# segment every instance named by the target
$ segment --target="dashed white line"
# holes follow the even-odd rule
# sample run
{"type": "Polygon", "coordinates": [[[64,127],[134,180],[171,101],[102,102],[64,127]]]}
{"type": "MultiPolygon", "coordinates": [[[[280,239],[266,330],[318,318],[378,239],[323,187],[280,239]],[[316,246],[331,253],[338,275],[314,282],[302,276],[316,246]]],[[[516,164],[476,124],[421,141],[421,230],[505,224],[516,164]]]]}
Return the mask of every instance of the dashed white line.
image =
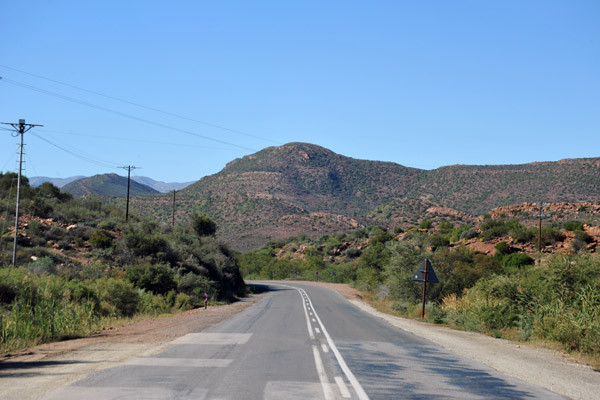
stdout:
{"type": "Polygon", "coordinates": [[[331,389],[321,358],[317,348],[315,345],[312,346],[317,370],[322,387],[325,399],[327,400],[334,399],[333,391],[331,389]]]}
{"type": "Polygon", "coordinates": [[[324,343],[322,343],[321,346],[324,353],[328,353],[329,351],[329,350],[326,344],[324,343]]]}
{"type": "Polygon", "coordinates": [[[320,328],[315,328],[317,327],[314,328],[316,333],[321,333],[319,329],[320,328]]]}
{"type": "MultiPolygon", "coordinates": [[[[354,389],[360,400],[369,400],[368,396],[360,384],[357,379],[349,368],[334,343],[320,319],[317,313],[315,311],[315,316],[320,326],[322,331],[326,338],[328,343],[345,375],[350,383],[354,389]]],[[[296,289],[300,291],[304,289],[296,289]]],[[[312,307],[312,302],[309,300],[312,307]]]]}
{"type": "Polygon", "coordinates": [[[349,398],[352,396],[351,395],[346,385],[341,377],[337,376],[334,378],[337,385],[343,398],[349,398]]]}

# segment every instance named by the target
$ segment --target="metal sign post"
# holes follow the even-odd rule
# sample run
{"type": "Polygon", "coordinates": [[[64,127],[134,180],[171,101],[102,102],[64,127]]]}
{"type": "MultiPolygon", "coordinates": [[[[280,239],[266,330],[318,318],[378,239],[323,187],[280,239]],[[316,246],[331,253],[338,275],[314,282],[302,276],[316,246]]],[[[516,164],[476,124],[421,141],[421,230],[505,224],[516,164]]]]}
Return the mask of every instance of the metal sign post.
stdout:
{"type": "Polygon", "coordinates": [[[421,318],[424,319],[425,312],[426,296],[426,288],[427,282],[432,283],[439,283],[439,280],[436,275],[430,260],[426,258],[421,265],[411,280],[414,281],[423,282],[422,301],[422,309],[421,318]]]}

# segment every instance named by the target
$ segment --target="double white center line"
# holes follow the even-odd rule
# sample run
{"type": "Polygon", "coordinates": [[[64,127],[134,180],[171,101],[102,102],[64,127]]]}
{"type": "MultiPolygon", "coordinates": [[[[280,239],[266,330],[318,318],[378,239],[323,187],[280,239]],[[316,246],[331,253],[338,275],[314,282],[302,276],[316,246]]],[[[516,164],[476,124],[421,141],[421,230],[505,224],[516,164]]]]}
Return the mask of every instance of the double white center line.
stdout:
{"type": "MultiPolygon", "coordinates": [[[[305,291],[300,288],[294,288],[300,293],[303,300],[303,305],[309,333],[311,340],[315,339],[311,320],[318,323],[319,327],[315,327],[314,330],[318,334],[322,332],[326,339],[327,343],[331,349],[347,379],[354,389],[359,399],[364,400],[369,400],[368,396],[356,378],[347,365],[333,341],[322,323],[315,310],[310,299],[305,291]],[[314,316],[314,318],[309,317],[309,311],[311,316],[314,316]]],[[[323,392],[326,400],[334,399],[334,396],[317,347],[313,344],[313,352],[320,381],[323,388],[323,392]]],[[[335,377],[335,381],[343,398],[350,398],[351,396],[342,378],[340,377],[335,377]]],[[[324,353],[328,353],[327,345],[322,342],[322,349],[324,353]]]]}

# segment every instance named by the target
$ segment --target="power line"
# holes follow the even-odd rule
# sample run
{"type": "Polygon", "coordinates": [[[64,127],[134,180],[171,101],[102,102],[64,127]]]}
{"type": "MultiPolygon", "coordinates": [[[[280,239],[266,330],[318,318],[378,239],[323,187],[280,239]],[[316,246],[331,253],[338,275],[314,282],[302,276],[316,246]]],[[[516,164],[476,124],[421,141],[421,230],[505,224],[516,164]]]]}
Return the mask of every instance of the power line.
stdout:
{"type": "Polygon", "coordinates": [[[151,107],[120,98],[108,95],[95,91],[77,86],[52,79],[4,65],[0,64],[1,67],[51,82],[103,97],[141,108],[160,113],[181,119],[197,123],[214,128],[219,129],[257,139],[270,142],[276,144],[283,144],[283,143],[262,137],[237,130],[232,129],[219,125],[204,121],[199,120],[174,113],[151,107]]]}
{"type": "Polygon", "coordinates": [[[75,103],[116,115],[152,125],[162,128],[186,134],[204,139],[250,151],[256,152],[258,150],[226,141],[213,138],[190,131],[142,118],[131,115],[123,112],[100,106],[87,102],[39,88],[3,77],[0,77],[0,82],[5,82],[34,91],[75,103]]]}
{"type": "Polygon", "coordinates": [[[67,149],[59,145],[54,143],[47,139],[32,132],[32,135],[63,151],[64,152],[82,160],[102,167],[115,168],[119,165],[108,161],[93,157],[83,155],[67,149]]]}
{"type": "Polygon", "coordinates": [[[230,148],[226,148],[210,147],[202,145],[168,142],[145,140],[141,139],[137,139],[122,137],[117,137],[100,135],[84,134],[72,132],[68,132],[52,130],[44,129],[44,132],[54,133],[68,135],[84,137],[90,137],[94,138],[114,140],[123,141],[145,143],[176,146],[189,147],[194,147],[206,149],[211,150],[231,150],[230,148]]]}

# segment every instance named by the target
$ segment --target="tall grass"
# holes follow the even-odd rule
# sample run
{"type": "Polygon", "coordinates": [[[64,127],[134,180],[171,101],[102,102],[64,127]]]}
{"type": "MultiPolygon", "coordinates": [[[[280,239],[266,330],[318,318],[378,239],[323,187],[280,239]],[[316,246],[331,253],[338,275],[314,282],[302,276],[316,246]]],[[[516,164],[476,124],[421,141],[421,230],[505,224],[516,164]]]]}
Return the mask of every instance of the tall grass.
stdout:
{"type": "Polygon", "coordinates": [[[0,268],[0,354],[6,354],[18,349],[42,343],[87,336],[120,318],[132,316],[136,314],[158,315],[191,308],[189,296],[182,293],[170,293],[164,296],[156,295],[134,287],[129,281],[113,278],[102,278],[92,281],[70,280],[50,274],[39,275],[21,268],[0,268]]]}

